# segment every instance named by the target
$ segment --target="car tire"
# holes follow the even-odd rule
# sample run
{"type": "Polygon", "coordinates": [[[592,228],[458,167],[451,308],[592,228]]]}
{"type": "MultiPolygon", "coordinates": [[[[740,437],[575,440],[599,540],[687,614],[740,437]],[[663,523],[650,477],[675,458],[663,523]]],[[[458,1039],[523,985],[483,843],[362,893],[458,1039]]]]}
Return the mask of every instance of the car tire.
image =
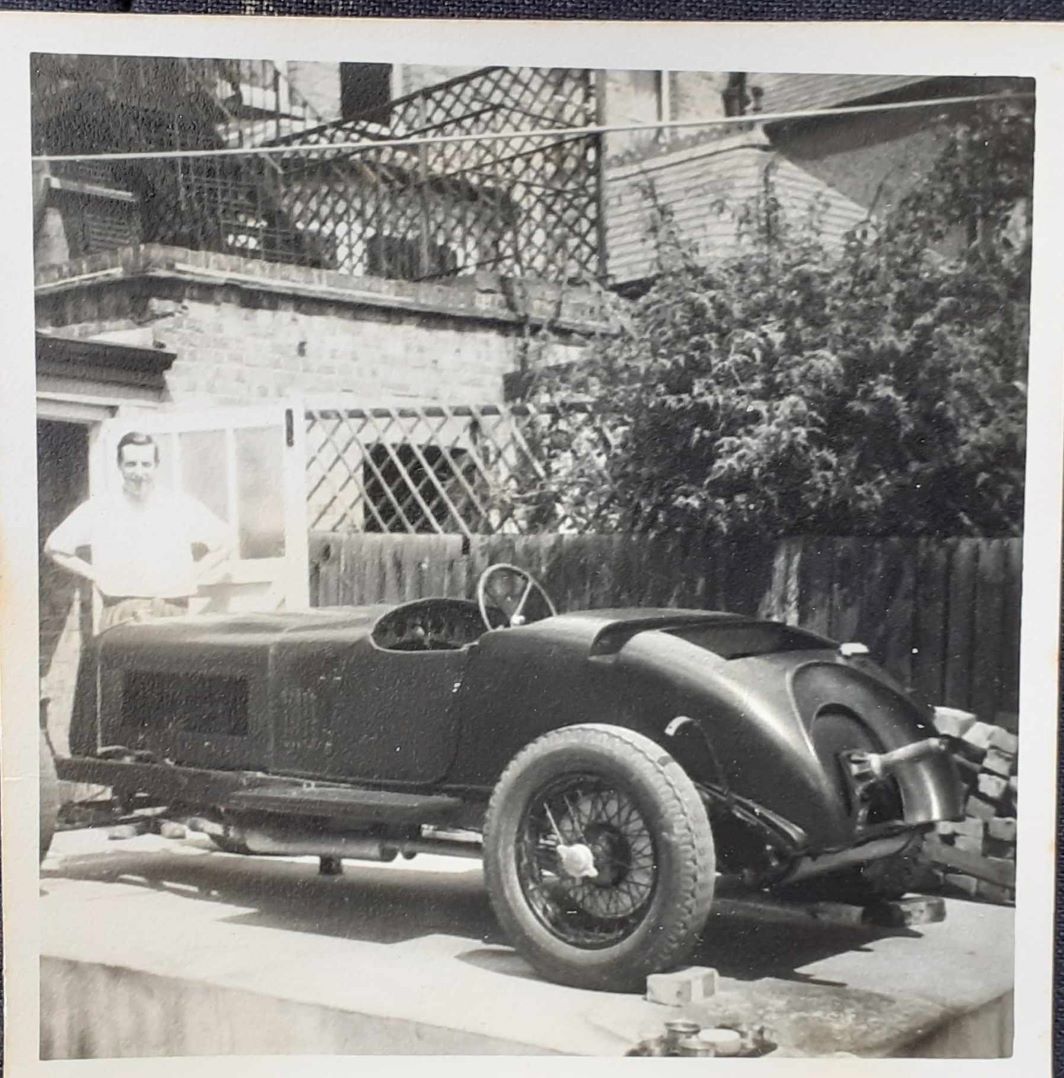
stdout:
{"type": "Polygon", "coordinates": [[[43,728],[39,736],[39,860],[42,861],[47,854],[56,828],[60,805],[59,786],[53,754],[43,728]]]}
{"type": "Polygon", "coordinates": [[[487,809],[484,832],[485,878],[495,915],[515,947],[544,978],[561,984],[604,991],[643,991],[647,976],[681,964],[695,946],[712,904],[716,871],[714,842],[706,810],[692,781],[678,763],[656,742],[630,730],[599,723],[558,729],[539,738],[518,754],[500,778],[487,809]],[[579,838],[588,854],[594,851],[596,878],[568,876],[556,851],[561,841],[579,838]]]}

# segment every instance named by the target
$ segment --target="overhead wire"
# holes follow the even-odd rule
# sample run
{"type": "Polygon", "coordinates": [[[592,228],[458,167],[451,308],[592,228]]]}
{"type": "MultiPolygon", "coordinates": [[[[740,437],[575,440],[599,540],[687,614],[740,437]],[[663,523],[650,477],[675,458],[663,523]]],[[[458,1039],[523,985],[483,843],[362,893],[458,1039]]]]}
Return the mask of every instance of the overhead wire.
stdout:
{"type": "Polygon", "coordinates": [[[302,153],[356,153],[394,147],[464,143],[527,138],[568,138],[638,131],[679,130],[702,127],[748,126],[835,116],[850,116],[1000,101],[1033,100],[1034,94],[1027,91],[993,94],[980,94],[774,113],[761,113],[672,121],[645,121],[617,124],[600,124],[575,127],[520,129],[452,135],[397,137],[334,143],[294,143],[205,149],[51,154],[32,155],[31,161],[39,162],[109,161],[159,159],[183,159],[240,156],[292,155],[302,153]]]}

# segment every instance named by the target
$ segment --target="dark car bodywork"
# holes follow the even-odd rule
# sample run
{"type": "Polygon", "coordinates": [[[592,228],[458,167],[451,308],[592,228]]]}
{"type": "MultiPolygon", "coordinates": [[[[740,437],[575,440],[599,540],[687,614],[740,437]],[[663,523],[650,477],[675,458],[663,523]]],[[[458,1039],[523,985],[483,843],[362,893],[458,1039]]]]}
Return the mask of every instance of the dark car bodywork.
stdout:
{"type": "Polygon", "coordinates": [[[694,781],[709,807],[721,868],[759,884],[823,873],[894,852],[919,831],[960,814],[959,785],[948,754],[929,750],[899,763],[862,790],[852,754],[883,755],[934,738],[930,710],[917,705],[865,658],[847,656],[830,640],[787,626],[723,613],[669,610],[602,610],[559,615],[515,628],[485,629],[475,602],[430,598],[394,607],[330,608],[306,612],[186,616],[118,626],[100,636],[96,755],[59,760],[60,776],[149,793],[225,828],[235,823],[303,816],[319,829],[414,836],[421,827],[478,828],[498,777],[523,747],[549,731],[584,723],[605,723],[643,733],[674,757],[694,781]]]}

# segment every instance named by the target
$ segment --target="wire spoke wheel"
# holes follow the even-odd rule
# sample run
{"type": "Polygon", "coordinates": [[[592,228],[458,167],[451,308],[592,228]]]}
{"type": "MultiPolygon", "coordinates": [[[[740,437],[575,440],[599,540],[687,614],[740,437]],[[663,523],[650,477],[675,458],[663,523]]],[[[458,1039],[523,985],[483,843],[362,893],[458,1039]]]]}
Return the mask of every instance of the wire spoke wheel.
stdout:
{"type": "Polygon", "coordinates": [[[705,807],[689,775],[659,744],[632,730],[607,724],[588,723],[556,729],[531,742],[512,760],[496,786],[484,820],[484,875],[494,912],[516,949],[546,978],[571,986],[611,991],[641,991],[647,975],[680,964],[695,946],[712,902],[715,874],[714,842],[705,807]]]}
{"type": "Polygon", "coordinates": [[[528,904],[549,931],[571,945],[590,948],[608,946],[630,935],[645,917],[656,886],[657,872],[654,838],[644,817],[629,793],[593,776],[580,774],[557,779],[530,800],[516,846],[518,875],[528,904]],[[558,848],[582,847],[590,852],[592,875],[576,875],[566,869],[558,848]]]}

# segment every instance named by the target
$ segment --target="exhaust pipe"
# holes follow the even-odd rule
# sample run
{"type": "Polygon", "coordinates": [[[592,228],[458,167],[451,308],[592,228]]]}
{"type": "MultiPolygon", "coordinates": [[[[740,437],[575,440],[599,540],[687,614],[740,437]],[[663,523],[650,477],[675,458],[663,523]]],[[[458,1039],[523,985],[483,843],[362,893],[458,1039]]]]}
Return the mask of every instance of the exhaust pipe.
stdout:
{"type": "Polygon", "coordinates": [[[441,838],[392,838],[347,834],[324,834],[285,829],[277,831],[253,828],[230,827],[224,830],[227,839],[246,848],[250,854],[281,856],[306,856],[344,858],[388,863],[395,860],[400,854],[408,860],[420,853],[475,858],[481,858],[482,848],[480,842],[441,838]]]}

